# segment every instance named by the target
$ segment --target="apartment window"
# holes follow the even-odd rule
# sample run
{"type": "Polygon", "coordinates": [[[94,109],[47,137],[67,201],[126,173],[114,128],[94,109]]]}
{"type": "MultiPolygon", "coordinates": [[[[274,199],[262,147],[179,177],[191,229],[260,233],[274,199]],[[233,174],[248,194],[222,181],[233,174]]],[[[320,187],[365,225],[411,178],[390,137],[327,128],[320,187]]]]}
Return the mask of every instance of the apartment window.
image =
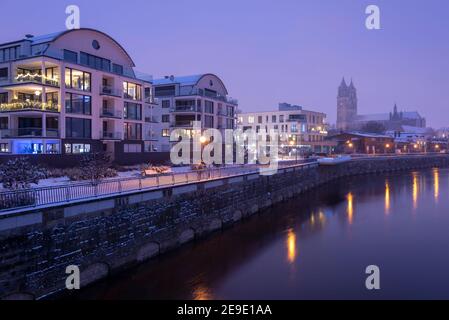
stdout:
{"type": "Polygon", "coordinates": [[[46,153],[49,154],[59,154],[60,152],[60,146],[59,142],[51,142],[47,141],[46,146],[46,153]]]}
{"type": "Polygon", "coordinates": [[[211,101],[206,100],[205,103],[205,110],[204,108],[205,113],[214,114],[214,103],[211,101]]]}
{"type": "Polygon", "coordinates": [[[279,117],[279,121],[280,123],[284,123],[284,115],[280,115],[279,117]]]}
{"type": "Polygon", "coordinates": [[[78,114],[91,115],[91,105],[92,105],[90,96],[80,95],[78,94],[66,93],[65,100],[66,112],[69,113],[78,114]]]}
{"type": "Polygon", "coordinates": [[[0,117],[0,129],[8,129],[8,118],[6,117],[0,117]]]}
{"type": "Polygon", "coordinates": [[[54,92],[50,93],[46,93],[46,97],[47,105],[50,107],[54,107],[58,106],[59,101],[58,100],[58,92],[54,92]]]}
{"type": "Polygon", "coordinates": [[[228,117],[234,117],[234,107],[230,106],[226,106],[226,113],[228,117]]]}
{"type": "Polygon", "coordinates": [[[291,126],[291,132],[294,133],[298,132],[297,128],[297,124],[296,123],[292,123],[291,126]]]}
{"type": "Polygon", "coordinates": [[[0,68],[0,78],[8,78],[8,68],[0,68]]]}
{"type": "Polygon", "coordinates": [[[124,105],[124,113],[125,119],[136,120],[141,120],[142,118],[142,105],[134,103],[125,102],[124,105]]]}
{"type": "Polygon", "coordinates": [[[248,123],[250,124],[254,124],[255,120],[254,116],[249,116],[248,119],[248,123]]]}
{"type": "Polygon", "coordinates": [[[162,108],[170,108],[170,100],[162,100],[162,108]]]}
{"type": "Polygon", "coordinates": [[[258,116],[258,122],[260,125],[263,121],[263,117],[262,116],[258,116]]]}
{"type": "Polygon", "coordinates": [[[162,97],[175,96],[176,90],[175,86],[162,86],[160,87],[156,87],[155,90],[155,96],[158,97],[162,97]]]}
{"type": "Polygon", "coordinates": [[[123,75],[124,71],[123,67],[122,65],[114,64],[112,66],[112,72],[120,75],[123,75]]]}
{"type": "Polygon", "coordinates": [[[90,119],[86,119],[76,118],[67,117],[66,120],[66,138],[81,138],[90,139],[91,137],[91,121],[90,119]]]}
{"type": "Polygon", "coordinates": [[[63,57],[64,60],[68,62],[75,63],[75,65],[78,61],[78,54],[75,52],[68,50],[64,50],[63,57]]]}
{"type": "Polygon", "coordinates": [[[164,123],[168,123],[170,120],[170,116],[168,115],[162,115],[162,122],[164,123]]]}
{"type": "Polygon", "coordinates": [[[0,153],[9,153],[9,144],[7,143],[0,143],[0,153]]]}
{"type": "Polygon", "coordinates": [[[8,48],[0,49],[0,62],[9,61],[14,60],[18,58],[19,47],[17,45],[16,47],[12,47],[8,48]]]}
{"type": "Polygon", "coordinates": [[[226,119],[226,129],[234,129],[234,120],[232,119],[226,119]]]}
{"type": "Polygon", "coordinates": [[[213,116],[205,115],[204,120],[204,124],[206,128],[213,128],[214,126],[214,118],[213,116]]]}
{"type": "Polygon", "coordinates": [[[272,123],[276,123],[277,121],[277,117],[278,116],[274,115],[272,117],[272,123]]]}
{"type": "Polygon", "coordinates": [[[125,122],[124,125],[125,136],[125,140],[141,140],[142,138],[142,134],[141,136],[142,130],[142,125],[139,123],[129,123],[125,122]]]}
{"type": "Polygon", "coordinates": [[[0,93],[0,103],[8,103],[8,93],[0,93]]]}
{"type": "Polygon", "coordinates": [[[91,89],[91,75],[90,73],[77,70],[69,68],[65,68],[65,82],[66,88],[79,90],[86,91],[90,91],[91,89]]]}
{"type": "Polygon", "coordinates": [[[141,85],[136,84],[128,82],[123,82],[124,96],[125,99],[137,100],[141,100],[141,85]]]}
{"type": "Polygon", "coordinates": [[[110,72],[111,70],[111,61],[109,60],[83,52],[81,52],[80,55],[80,64],[91,67],[91,68],[104,71],[110,72]]]}
{"type": "Polygon", "coordinates": [[[170,134],[169,129],[163,129],[162,132],[162,137],[170,137],[170,134]]]}
{"type": "Polygon", "coordinates": [[[142,151],[142,145],[140,144],[124,144],[124,152],[127,153],[141,153],[142,151]]]}
{"type": "Polygon", "coordinates": [[[64,146],[66,155],[67,154],[73,154],[90,153],[91,151],[91,144],[84,144],[76,143],[70,144],[72,143],[66,143],[64,146]]]}

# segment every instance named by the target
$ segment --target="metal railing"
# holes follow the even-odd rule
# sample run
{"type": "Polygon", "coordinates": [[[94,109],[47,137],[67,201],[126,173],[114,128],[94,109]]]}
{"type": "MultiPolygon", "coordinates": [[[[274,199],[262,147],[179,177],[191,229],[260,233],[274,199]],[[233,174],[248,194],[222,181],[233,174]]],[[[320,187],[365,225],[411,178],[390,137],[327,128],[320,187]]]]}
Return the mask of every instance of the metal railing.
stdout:
{"type": "Polygon", "coordinates": [[[103,117],[116,118],[121,119],[123,115],[123,113],[122,112],[111,107],[107,108],[102,108],[100,116],[103,117]]]}
{"type": "MultiPolygon", "coordinates": [[[[121,194],[150,190],[154,190],[165,187],[176,186],[207,181],[219,179],[260,173],[260,169],[267,168],[259,165],[243,165],[239,166],[225,167],[178,173],[172,173],[136,178],[104,180],[96,183],[92,182],[85,182],[46,187],[33,188],[15,191],[10,191],[0,192],[0,212],[4,212],[13,210],[65,203],[121,194]]],[[[302,169],[319,166],[316,162],[298,164],[294,161],[279,162],[278,172],[293,169],[302,169]]]]}
{"type": "Polygon", "coordinates": [[[122,138],[122,133],[118,132],[111,132],[102,131],[101,130],[100,135],[102,139],[121,140],[122,138]]]}
{"type": "Polygon", "coordinates": [[[111,86],[107,86],[104,85],[100,86],[100,94],[103,95],[108,95],[117,97],[121,97],[121,96],[123,92],[123,88],[122,90],[115,88],[111,86]]]}
{"type": "Polygon", "coordinates": [[[52,103],[43,103],[39,101],[24,101],[16,100],[9,103],[4,103],[0,104],[0,112],[21,111],[42,111],[59,112],[60,110],[59,105],[52,103]]]}
{"type": "Polygon", "coordinates": [[[0,132],[0,138],[7,138],[30,137],[43,137],[58,138],[59,136],[59,130],[57,129],[48,129],[44,130],[41,128],[19,128],[15,129],[1,129],[0,132]]]}

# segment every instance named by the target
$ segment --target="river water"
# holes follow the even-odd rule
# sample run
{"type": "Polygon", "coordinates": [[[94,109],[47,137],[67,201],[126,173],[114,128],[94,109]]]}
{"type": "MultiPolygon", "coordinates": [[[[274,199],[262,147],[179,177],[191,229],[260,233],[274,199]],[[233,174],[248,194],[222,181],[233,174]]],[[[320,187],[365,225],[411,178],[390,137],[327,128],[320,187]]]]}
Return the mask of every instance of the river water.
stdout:
{"type": "Polygon", "coordinates": [[[81,291],[76,298],[88,299],[334,299],[449,298],[449,170],[445,169],[430,170],[387,175],[359,176],[331,183],[267,210],[228,229],[164,255],[156,259],[101,282],[81,291]],[[365,272],[368,265],[377,265],[380,270],[380,290],[370,291],[366,289],[365,281],[368,276],[365,272]]]}

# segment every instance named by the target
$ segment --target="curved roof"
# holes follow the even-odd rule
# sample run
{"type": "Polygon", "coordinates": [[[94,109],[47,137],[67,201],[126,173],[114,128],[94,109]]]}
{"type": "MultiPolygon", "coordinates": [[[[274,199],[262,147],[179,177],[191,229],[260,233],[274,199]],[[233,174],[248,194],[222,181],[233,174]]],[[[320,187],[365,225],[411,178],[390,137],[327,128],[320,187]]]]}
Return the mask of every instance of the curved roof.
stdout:
{"type": "Polygon", "coordinates": [[[179,76],[171,78],[170,77],[166,78],[158,79],[154,80],[153,83],[155,85],[160,85],[179,84],[183,86],[192,85],[197,85],[201,80],[203,78],[207,76],[212,76],[218,79],[222,85],[225,90],[226,94],[228,94],[227,88],[226,87],[223,82],[217,75],[211,73],[208,73],[204,74],[185,76],[179,76]]]}
{"type": "Polygon", "coordinates": [[[44,35],[40,36],[36,36],[29,38],[25,39],[32,42],[32,45],[42,44],[44,43],[53,42],[57,40],[61,37],[69,33],[79,31],[90,31],[98,33],[108,38],[122,50],[131,62],[133,67],[135,67],[135,64],[131,57],[123,47],[113,38],[107,34],[101,31],[95,29],[89,28],[81,28],[79,29],[75,29],[67,30],[60,32],[44,35]]]}

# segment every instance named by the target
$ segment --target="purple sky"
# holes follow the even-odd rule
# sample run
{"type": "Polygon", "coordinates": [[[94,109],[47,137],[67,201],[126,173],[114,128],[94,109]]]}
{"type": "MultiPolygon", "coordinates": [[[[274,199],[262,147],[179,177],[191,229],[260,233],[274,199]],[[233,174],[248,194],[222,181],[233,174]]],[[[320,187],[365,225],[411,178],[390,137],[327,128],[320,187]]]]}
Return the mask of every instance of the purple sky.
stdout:
{"type": "Polygon", "coordinates": [[[121,1],[77,0],[73,1],[55,0],[25,1],[15,0],[1,0],[0,7],[3,14],[0,20],[0,42],[15,40],[29,33],[37,35],[63,30],[65,26],[65,6],[76,3],[81,9],[81,26],[99,29],[109,34],[124,46],[136,62],[137,69],[155,76],[196,74],[208,72],[215,73],[223,79],[231,95],[240,100],[240,108],[246,111],[268,110],[276,108],[278,102],[285,101],[328,113],[329,122],[335,122],[337,88],[343,76],[354,79],[359,98],[359,113],[389,112],[396,101],[400,109],[418,110],[428,119],[428,124],[435,127],[449,126],[449,0],[225,0],[157,0],[121,1]],[[370,31],[365,28],[365,9],[370,3],[380,6],[382,31],[370,31]]]}

